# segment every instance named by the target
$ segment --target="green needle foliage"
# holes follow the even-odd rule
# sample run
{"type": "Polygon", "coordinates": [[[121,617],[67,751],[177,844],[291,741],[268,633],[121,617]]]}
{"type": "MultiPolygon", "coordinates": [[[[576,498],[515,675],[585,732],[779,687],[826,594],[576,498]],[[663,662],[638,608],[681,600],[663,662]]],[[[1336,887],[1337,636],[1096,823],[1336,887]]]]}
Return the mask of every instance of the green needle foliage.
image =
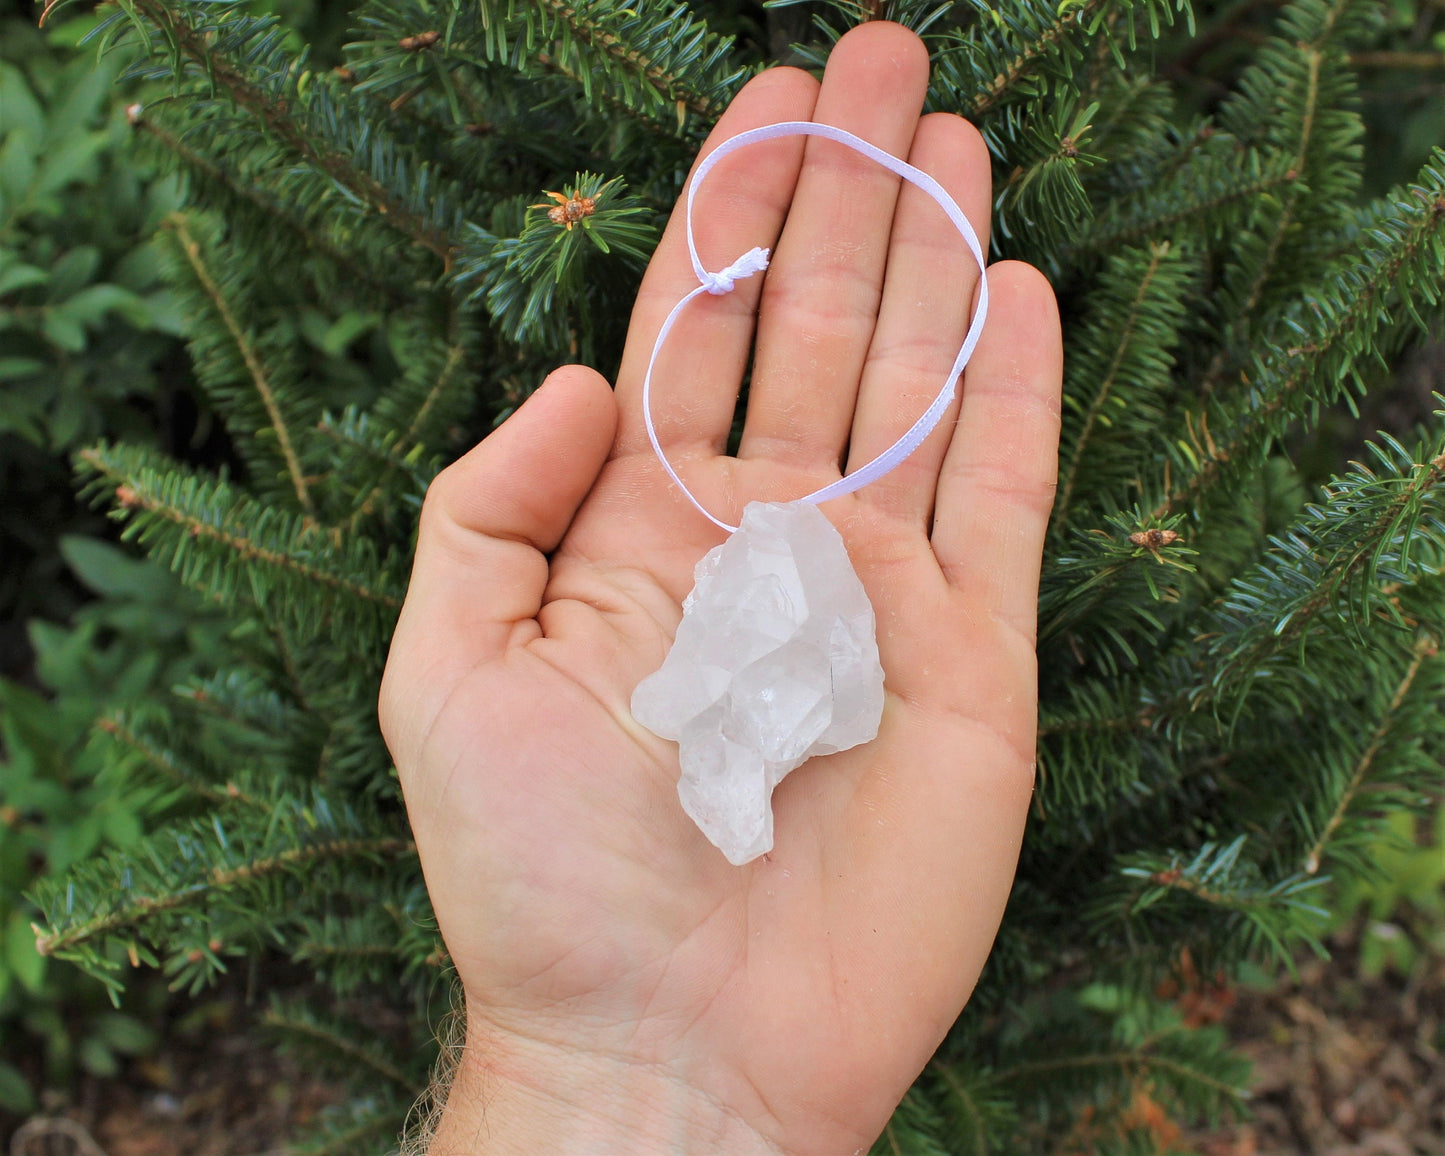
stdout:
{"type": "Polygon", "coordinates": [[[232,473],[198,474],[144,447],[96,444],[76,457],[85,491],[230,621],[225,670],[108,718],[97,740],[136,787],[171,792],[167,820],[133,847],[92,858],[42,894],[41,950],[79,962],[118,988],[132,966],[155,965],[189,990],[258,952],[284,954],[336,994],[334,1008],[274,1006],[275,1032],[356,1084],[355,1101],[324,1121],[314,1152],[365,1152],[393,1142],[435,1053],[428,1026],[445,1003],[444,956],[373,709],[426,486],[441,465],[518,403],[553,366],[576,359],[616,369],[633,291],[700,139],[744,80],[778,58],[817,63],[851,23],[884,15],[921,31],[935,58],[928,105],[974,118],[996,159],[996,256],[1026,257],[1048,271],[1061,295],[1069,356],[1058,498],[1041,589],[1039,786],[1013,903],[975,998],[878,1143],[889,1154],[1177,1152],[1180,1123],[1243,1108],[1248,1071],[1216,1032],[1191,1023],[1162,992],[1227,979],[1247,960],[1287,964],[1301,945],[1318,947],[1328,877],[1366,873],[1381,829],[1438,793],[1445,718],[1435,707],[1445,689],[1445,414],[1370,444],[1340,477],[1306,477],[1288,454],[1328,416],[1386,381],[1397,354],[1439,326],[1445,255],[1445,154],[1436,149],[1409,183],[1365,201],[1363,123],[1353,58],[1385,33],[1367,0],[1292,0],[1207,101],[1169,72],[1241,19],[1172,0],[824,3],[799,14],[717,0],[625,6],[614,0],[366,0],[339,66],[321,65],[278,21],[231,0],[119,0],[97,34],[167,95],[131,112],[138,146],[175,166],[186,198],[160,231],[171,287],[184,308],[196,381],[236,447],[232,473]],[[393,1004],[413,1024],[410,1049],[384,1048],[346,1012],[357,995],[393,1004]]]}

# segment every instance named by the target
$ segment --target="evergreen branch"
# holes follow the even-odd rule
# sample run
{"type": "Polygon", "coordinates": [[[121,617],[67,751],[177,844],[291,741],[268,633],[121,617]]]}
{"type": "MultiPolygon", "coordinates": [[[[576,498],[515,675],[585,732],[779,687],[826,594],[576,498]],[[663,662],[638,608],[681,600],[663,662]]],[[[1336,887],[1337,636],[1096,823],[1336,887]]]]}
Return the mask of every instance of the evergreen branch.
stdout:
{"type": "Polygon", "coordinates": [[[986,86],[972,98],[965,115],[971,118],[980,117],[992,109],[1011,92],[1021,79],[1031,74],[1049,58],[1072,26],[1083,28],[1093,24],[1101,12],[1112,4],[1112,0],[1086,0],[1077,6],[1060,5],[1053,19],[1032,30],[1032,35],[1014,46],[1000,70],[986,86]]]}
{"type": "Polygon", "coordinates": [[[869,1156],[954,1156],[939,1140],[940,1122],[935,1111],[916,1086],[909,1090],[896,1108],[882,1133],[869,1151],[869,1156]]]}
{"type": "Polygon", "coordinates": [[[411,421],[404,431],[397,448],[398,452],[404,454],[417,442],[428,418],[438,401],[448,390],[463,364],[466,351],[463,345],[456,343],[448,348],[445,361],[437,374],[433,385],[417,408],[411,421]]]}
{"type": "Polygon", "coordinates": [[[357,1042],[335,1027],[322,1021],[305,1009],[284,1009],[274,1004],[263,1014],[262,1022],[268,1029],[305,1040],[351,1063],[360,1064],[396,1086],[404,1093],[414,1098],[421,1093],[423,1087],[383,1056],[373,1047],[357,1042]]]}
{"type": "Polygon", "coordinates": [[[124,929],[137,928],[158,916],[201,900],[208,894],[225,891],[275,876],[288,874],[329,861],[380,856],[393,858],[416,853],[414,841],[393,837],[371,837],[320,842],[288,849],[272,856],[208,871],[198,880],[167,894],[135,897],[104,914],[49,934],[38,933],[36,951],[45,956],[71,951],[100,937],[111,935],[124,929]]]}
{"type": "Polygon", "coordinates": [[[1109,206],[1084,228],[1081,238],[1063,246],[1064,257],[1110,252],[1123,245],[1136,244],[1169,234],[1182,224],[1199,225],[1221,222],[1223,209],[1245,203],[1253,203],[1298,179],[1284,163],[1263,166],[1257,153],[1249,152],[1242,157],[1207,154],[1163,184],[1149,186],[1130,198],[1109,206]]]}
{"type": "MultiPolygon", "coordinates": [[[[346,189],[397,231],[434,254],[449,266],[451,242],[381,184],[375,177],[355,165],[351,157],[319,140],[292,115],[287,103],[253,82],[227,58],[215,50],[206,33],[185,19],[186,4],[167,5],[163,0],[134,0],[137,9],[159,29],[168,44],[200,69],[210,85],[225,92],[230,100],[256,117],[274,136],[308,163],[346,189]]],[[[326,82],[318,77],[313,80],[318,87],[326,82]]]]}
{"type": "Polygon", "coordinates": [[[1421,52],[1381,50],[1351,52],[1348,59],[1351,66],[1358,68],[1370,68],[1432,70],[1445,69],[1445,52],[1421,52]]]}
{"type": "Polygon", "coordinates": [[[594,271],[632,289],[635,273],[650,257],[659,238],[653,212],[627,191],[621,178],[606,180],[592,173],[578,173],[565,193],[556,194],[587,209],[574,220],[554,219],[549,213],[559,205],[526,205],[518,236],[500,236],[473,226],[457,257],[456,285],[474,300],[483,300],[496,328],[506,340],[525,347],[557,349],[577,346],[580,328],[585,336],[593,331],[595,311],[584,306],[604,296],[600,277],[583,275],[594,271]],[[616,255],[626,260],[602,260],[616,255]]]}
{"type": "MultiPolygon", "coordinates": [[[[605,27],[585,9],[567,4],[564,0],[534,0],[539,9],[550,13],[561,23],[566,25],[579,43],[596,48],[609,57],[635,71],[661,96],[670,101],[679,101],[709,122],[717,119],[722,110],[721,102],[689,89],[680,76],[659,65],[645,53],[605,27]]],[[[545,53],[538,53],[539,62],[548,65],[553,63],[545,53]]]]}
{"type": "Polygon", "coordinates": [[[183,253],[197,280],[222,322],[250,374],[253,386],[264,407],[275,435],[300,506],[310,515],[315,516],[315,508],[285,421],[279,407],[266,370],[245,329],[239,324],[218,284],[203,259],[199,243],[189,230],[186,218],[180,214],[171,214],[164,225],[177,235],[183,253]]]}
{"type": "Polygon", "coordinates": [[[373,959],[392,958],[397,955],[396,945],[379,943],[363,944],[352,944],[309,942],[295,953],[295,959],[311,961],[331,959],[373,959]]]}
{"type": "Polygon", "coordinates": [[[356,504],[345,524],[349,534],[358,534],[365,519],[407,507],[409,502],[420,499],[442,466],[434,455],[423,454],[421,445],[413,444],[405,454],[401,453],[404,436],[391,429],[375,427],[382,425],[379,405],[372,413],[362,414],[350,409],[339,416],[326,415],[317,425],[317,431],[331,440],[338,449],[335,469],[328,479],[329,486],[348,496],[347,500],[356,504]]]}
{"type": "MultiPolygon", "coordinates": [[[[733,63],[733,40],[716,34],[683,3],[672,1],[638,7],[620,7],[596,0],[530,0],[525,9],[514,0],[486,0],[480,10],[487,58],[505,61],[524,73],[535,72],[569,78],[592,104],[624,104],[634,113],[658,122],[672,121],[680,133],[690,112],[705,124],[712,123],[752,70],[733,63]]],[[[447,44],[448,52],[465,54],[469,49],[464,31],[447,44]]]]}
{"type": "Polygon", "coordinates": [[[213,804],[225,805],[234,803],[253,808],[264,808],[267,804],[244,791],[235,782],[227,782],[223,788],[206,781],[180,766],[169,752],[162,751],[147,742],[131,728],[127,726],[122,715],[97,718],[96,729],[138,758],[144,764],[163,778],[182,787],[189,792],[213,804]]]}
{"type": "Polygon", "coordinates": [[[1085,48],[1096,35],[1106,42],[1122,66],[1123,57],[1113,42],[1116,24],[1122,27],[1131,46],[1134,42],[1136,21],[1141,14],[1156,37],[1162,22],[1172,22],[1175,10],[1188,12],[1187,5],[1161,0],[1083,0],[1077,3],[1057,5],[1037,0],[1020,0],[1007,6],[992,6],[981,0],[969,0],[977,18],[972,28],[944,32],[941,47],[935,54],[929,100],[938,107],[953,109],[972,119],[985,118],[985,137],[1008,135],[1022,124],[989,125],[990,117],[1018,96],[1033,97],[1050,90],[1061,99],[1077,97],[1073,68],[1083,60],[1085,48]]]}
{"type": "MultiPolygon", "coordinates": [[[[594,90],[593,99],[598,100],[610,110],[625,116],[631,121],[641,126],[651,134],[671,140],[675,133],[675,126],[666,124],[630,103],[611,90],[594,90]]],[[[538,52],[535,59],[542,71],[579,88],[583,88],[586,82],[583,77],[552,56],[544,52],[538,52]]]]}
{"type": "Polygon", "coordinates": [[[1114,730],[1139,733],[1149,730],[1158,718],[1158,707],[1152,703],[1139,709],[1119,712],[1096,718],[1086,715],[1064,715],[1051,720],[1041,720],[1037,735],[1042,739],[1085,731],[1114,730]]]}
{"type": "Polygon", "coordinates": [[[1067,523],[1071,509],[1080,464],[1086,452],[1091,434],[1129,353],[1136,330],[1140,323],[1140,315],[1160,268],[1170,251],[1169,242],[1149,246],[1148,263],[1138,280],[1138,287],[1118,330],[1117,342],[1106,368],[1094,387],[1093,395],[1084,411],[1081,428],[1065,451],[1067,455],[1053,510],[1053,524],[1057,530],[1067,523]]]}
{"type": "Polygon", "coordinates": [[[1160,519],[1188,509],[1221,478],[1229,464],[1253,461],[1253,452],[1269,444],[1309,386],[1323,386],[1328,401],[1343,387],[1357,351],[1387,318],[1389,306],[1409,283],[1433,301],[1438,291],[1421,272],[1438,253],[1445,227],[1445,154],[1439,154],[1423,171],[1411,197],[1392,197],[1393,218],[1384,211],[1369,240],[1373,241],[1352,268],[1336,273],[1318,294],[1306,293],[1298,306],[1283,318],[1273,339],[1263,343],[1250,376],[1252,399],[1221,437],[1208,433],[1207,410],[1201,410],[1188,465],[1151,514],[1160,519]],[[1292,333],[1300,342],[1292,343],[1285,333],[1292,333]]]}
{"type": "MultiPolygon", "coordinates": [[[[1306,75],[1299,119],[1298,139],[1292,163],[1286,173],[1285,192],[1263,251],[1237,313],[1241,326],[1248,326],[1258,310],[1266,287],[1275,271],[1287,237],[1296,224],[1299,207],[1305,196],[1298,178],[1308,175],[1318,166],[1309,166],[1321,96],[1320,73],[1325,56],[1323,48],[1335,26],[1344,7],[1356,0],[1336,0],[1328,9],[1313,41],[1298,43],[1297,48],[1304,58],[1306,75]]],[[[1239,336],[1238,326],[1233,326],[1221,342],[1200,382],[1199,391],[1207,395],[1218,386],[1239,336]]]]}
{"type": "MultiPolygon", "coordinates": [[[[350,521],[353,532],[363,519],[371,515],[395,472],[411,464],[408,459],[413,449],[417,447],[434,411],[442,405],[442,400],[454,389],[466,364],[467,346],[460,341],[448,346],[440,366],[435,372],[430,386],[417,404],[404,428],[384,446],[371,447],[382,456],[383,470],[355,505],[350,521]]],[[[327,422],[328,432],[334,432],[335,427],[327,422]]]]}
{"type": "Polygon", "coordinates": [[[1241,1104],[1247,1100],[1248,1092],[1236,1084],[1215,1077],[1172,1058],[1150,1053],[1141,1048],[1021,1062],[995,1072],[994,1081],[1000,1084],[1006,1084],[1050,1072],[1075,1071],[1106,1067],[1123,1071],[1132,1079],[1158,1072],[1189,1082],[1195,1083],[1241,1104]]]}
{"type": "Polygon", "coordinates": [[[1362,786],[1373,770],[1376,758],[1390,735],[1401,707],[1426,661],[1435,658],[1439,652],[1438,640],[1427,632],[1416,642],[1412,659],[1396,688],[1369,741],[1356,763],[1353,771],[1331,814],[1305,857],[1305,871],[1312,876],[1318,872],[1325,850],[1345,817],[1362,786]]]}
{"type": "Polygon", "coordinates": [[[398,963],[409,974],[435,965],[431,960],[438,943],[434,920],[420,877],[388,880],[378,890],[368,880],[348,898],[351,912],[342,916],[328,910],[321,918],[304,918],[293,936],[292,960],[309,964],[342,995],[363,984],[382,984],[395,977],[398,963]]]}
{"type": "Polygon", "coordinates": [[[379,1107],[371,1097],[365,1097],[343,1107],[351,1109],[351,1117],[340,1123],[324,1110],[318,1124],[305,1139],[294,1141],[287,1147],[288,1156],[355,1156],[359,1153],[395,1152],[396,1139],[406,1125],[410,1102],[399,1104],[383,1103],[379,1107]]]}
{"type": "Polygon", "coordinates": [[[989,1156],[990,1151],[1003,1150],[1002,1135],[1015,1121],[1014,1104],[1000,1095],[989,1070],[980,1068],[962,1077],[956,1065],[943,1062],[935,1058],[927,1070],[942,1092],[940,1112],[947,1126],[946,1136],[962,1147],[955,1150],[955,1156],[989,1156]]]}
{"type": "MultiPolygon", "coordinates": [[[[1414,456],[1386,439],[1387,449],[1374,447],[1385,468],[1382,476],[1363,467],[1330,483],[1324,505],[1311,505],[1287,534],[1273,539],[1274,547],[1256,577],[1236,579],[1199,631],[1200,638],[1173,657],[1187,663],[1188,673],[1166,680],[1156,677],[1167,665],[1157,667],[1155,686],[1163,682],[1170,688],[1139,706],[1137,694],[1124,693],[1097,703],[1075,687],[1087,709],[1042,715],[1039,739],[1064,738],[1081,733],[1139,735],[1164,727],[1262,683],[1269,664],[1294,650],[1304,639],[1339,621],[1348,605],[1342,606],[1341,593],[1357,587],[1364,608],[1383,595],[1375,577],[1384,569],[1389,580],[1407,585],[1435,572],[1445,551],[1445,523],[1438,508],[1445,489],[1445,453],[1437,444],[1414,456]]],[[[1285,691],[1279,678],[1267,683],[1277,700],[1285,691]]],[[[1353,615],[1357,625],[1365,620],[1363,607],[1353,615]]],[[[1308,679],[1309,666],[1301,666],[1295,675],[1308,679]]]]}
{"type": "Polygon", "coordinates": [[[953,1097],[963,1106],[964,1114],[972,1123],[972,1147],[975,1152],[982,1153],[987,1151],[987,1136],[982,1117],[972,1096],[949,1066],[941,1064],[936,1061],[930,1067],[945,1084],[953,1097]]]}
{"type": "Polygon", "coordinates": [[[1226,612],[1232,602],[1254,628],[1255,641],[1247,641],[1250,631],[1244,623],[1221,620],[1216,654],[1224,658],[1207,689],[1196,699],[1196,703],[1219,695],[1259,669],[1268,659],[1288,651],[1326,610],[1338,607],[1340,592],[1361,578],[1368,600],[1371,585],[1386,550],[1394,543],[1397,553],[1392,561],[1404,563],[1412,547],[1421,552],[1426,543],[1411,544],[1411,531],[1425,512],[1425,500],[1439,497],[1437,488],[1445,477],[1445,451],[1418,463],[1401,449],[1400,455],[1407,463],[1395,477],[1381,481],[1362,466],[1352,476],[1334,481],[1327,506],[1306,511],[1311,528],[1300,527],[1290,539],[1278,539],[1271,560],[1281,567],[1302,563],[1313,570],[1304,597],[1293,596],[1292,583],[1267,582],[1270,589],[1290,589],[1288,601],[1281,607],[1275,599],[1258,599],[1249,583],[1239,579],[1225,599],[1226,612]],[[1388,496],[1392,485],[1397,491],[1382,504],[1371,500],[1377,492],[1388,496]],[[1362,531],[1355,524],[1367,519],[1362,531]]]}
{"type": "MultiPolygon", "coordinates": [[[[174,692],[198,713],[220,720],[271,745],[282,736],[293,737],[306,726],[300,711],[283,702],[281,696],[259,676],[248,670],[223,670],[212,676],[177,687],[174,692]]],[[[234,731],[227,737],[233,739],[234,731]]]]}
{"type": "Polygon", "coordinates": [[[269,221],[279,226],[309,251],[317,252],[346,275],[353,284],[363,284],[393,304],[401,303],[401,291],[356,257],[354,253],[338,245],[321,229],[312,227],[288,205],[270,195],[216,158],[204,154],[162,126],[152,109],[135,106],[130,122],[177,160],[194,177],[205,183],[215,201],[217,192],[234,203],[248,205],[269,221]]]}
{"type": "MultiPolygon", "coordinates": [[[[110,486],[122,509],[172,525],[183,531],[185,540],[210,542],[242,562],[259,564],[344,595],[394,611],[400,611],[402,598],[368,585],[351,576],[357,570],[337,571],[309,563],[285,549],[258,541],[255,536],[227,527],[253,524],[252,511],[245,501],[234,507],[229,488],[223,483],[198,484],[195,479],[186,478],[177,486],[174,473],[166,478],[123,456],[113,460],[104,446],[78,452],[77,460],[110,486]]],[[[172,555],[178,563],[182,554],[173,546],[172,555]]]]}
{"type": "MultiPolygon", "coordinates": [[[[1352,541],[1355,529],[1342,514],[1352,503],[1346,499],[1311,515],[1290,535],[1267,570],[1230,596],[1230,612],[1190,626],[1200,636],[1152,663],[1147,678],[1123,680],[1117,673],[1068,683],[1064,702],[1041,709],[1037,807],[1071,820],[1043,828],[1046,842],[1131,843],[1157,819],[1140,818],[1152,799],[1172,815],[1170,801],[1193,785],[1213,798],[1230,791],[1243,796],[1233,809],[1261,808],[1260,824],[1279,825],[1274,807],[1303,816],[1304,837],[1312,839],[1321,827],[1309,823],[1306,801],[1336,782],[1342,791],[1348,770],[1321,777],[1321,767],[1334,767],[1330,753],[1374,726],[1377,717],[1333,728],[1332,735],[1312,739],[1308,719],[1353,719],[1362,657],[1393,653],[1400,639],[1401,593],[1368,616],[1347,610],[1344,595],[1321,601],[1310,596],[1320,585],[1341,590],[1332,576],[1358,556],[1308,526],[1335,522],[1339,540],[1352,541]],[[1259,776],[1220,773],[1229,752],[1259,751],[1259,776]],[[1281,752],[1270,753],[1281,729],[1298,731],[1298,741],[1281,752]],[[1241,775],[1252,787],[1229,787],[1241,775]]],[[[1411,511],[1380,531],[1373,552],[1391,581],[1376,587],[1368,565],[1353,570],[1361,599],[1382,599],[1400,582],[1427,586],[1445,554],[1445,522],[1432,507],[1411,511]],[[1424,556],[1399,564],[1401,550],[1424,556]]],[[[1391,735],[1390,777],[1402,786],[1426,773],[1391,735]]],[[[1428,729],[1426,721],[1415,718],[1406,736],[1428,729]]]]}
{"type": "Polygon", "coordinates": [[[1247,838],[1240,836],[1225,846],[1208,841],[1193,852],[1160,853],[1145,850],[1117,857],[1117,871],[1100,882],[1086,917],[1100,935],[1117,926],[1125,932],[1135,957],[1148,959],[1146,948],[1171,959],[1186,949],[1200,968],[1212,969],[1215,958],[1256,954],[1263,945],[1271,949],[1278,962],[1287,963],[1292,957],[1290,940],[1301,940],[1318,948],[1315,931],[1326,912],[1306,899],[1323,881],[1294,873],[1271,881],[1264,878],[1258,865],[1243,856],[1247,838]]]}

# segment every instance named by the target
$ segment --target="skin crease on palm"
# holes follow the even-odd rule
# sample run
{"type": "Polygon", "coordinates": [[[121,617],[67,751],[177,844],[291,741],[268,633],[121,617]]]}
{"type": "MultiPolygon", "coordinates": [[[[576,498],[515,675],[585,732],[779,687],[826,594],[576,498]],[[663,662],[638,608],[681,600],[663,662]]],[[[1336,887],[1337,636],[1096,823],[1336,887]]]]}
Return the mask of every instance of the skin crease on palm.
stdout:
{"type": "MultiPolygon", "coordinates": [[[[664,314],[696,283],[676,212],[639,291],[616,389],[580,365],[558,369],[506,424],[437,479],[425,503],[412,583],[394,640],[379,705],[441,930],[466,994],[467,1044],[431,1153],[780,1152],[826,1156],[865,1151],[966,1002],[993,941],[1012,879],[1032,787],[1036,717],[1035,606],[1041,550],[1055,482],[1062,355],[1054,296],[1041,274],[1017,262],[991,266],[988,322],[952,411],[920,450],[884,479],[822,508],[841,532],[876,612],[887,696],[879,737],[862,747],[802,765],[776,790],[776,848],[744,868],[731,867],[683,814],[676,795],[677,750],[631,720],[631,690],[664,660],[697,560],[723,537],[668,482],[643,433],[639,387],[664,314]]],[[[929,197],[840,145],[793,137],[741,149],[719,165],[697,197],[695,231],[704,265],[718,270],[756,244],[775,248],[768,272],[690,306],[658,359],[654,409],[663,443],[693,491],[719,516],[735,523],[746,500],[791,500],[878,454],[927,407],[963,338],[978,272],[961,239],[929,197]],[[738,456],[724,456],[737,391],[755,337],[752,389],[738,456]]],[[[988,244],[989,162],[978,132],[950,114],[920,115],[929,66],[921,41],[900,26],[877,22],[850,31],[835,47],[822,80],[786,67],[757,76],[733,101],[702,151],[750,126],[809,119],[842,126],[938,177],[988,244]]]]}

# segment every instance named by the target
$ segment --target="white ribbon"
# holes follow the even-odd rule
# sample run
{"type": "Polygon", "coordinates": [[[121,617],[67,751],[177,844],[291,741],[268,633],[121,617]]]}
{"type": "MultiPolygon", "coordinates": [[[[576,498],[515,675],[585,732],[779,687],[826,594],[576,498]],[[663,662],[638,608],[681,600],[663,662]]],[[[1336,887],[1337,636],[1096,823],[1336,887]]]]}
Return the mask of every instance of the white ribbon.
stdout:
{"type": "Polygon", "coordinates": [[[912,427],[879,456],[836,481],[797,500],[818,504],[851,493],[887,474],[917,449],[941,420],[953,398],[959,376],[969,360],[981,334],[987,313],[988,293],[985,256],[972,225],[949,193],[930,175],[846,131],[826,124],[796,121],[778,123],[742,132],[724,141],[701,162],[690,185],[686,200],[686,236],[692,264],[700,284],[676,303],[659,330],[644,376],[642,395],[643,418],[650,443],[668,475],[688,499],[707,519],[730,533],[738,529],[716,517],[707,510],[684,483],[662,450],[653,421],[651,406],[652,375],[659,352],[681,313],[700,294],[722,295],[732,291],[736,282],[763,271],[768,266],[769,250],[754,247],[720,272],[708,272],[698,256],[692,222],[694,197],[710,170],[725,156],[748,145],[780,137],[797,135],[822,137],[856,150],[921,189],[936,201],[966,241],[980,271],[978,303],[966,336],[938,394],[912,427]]]}

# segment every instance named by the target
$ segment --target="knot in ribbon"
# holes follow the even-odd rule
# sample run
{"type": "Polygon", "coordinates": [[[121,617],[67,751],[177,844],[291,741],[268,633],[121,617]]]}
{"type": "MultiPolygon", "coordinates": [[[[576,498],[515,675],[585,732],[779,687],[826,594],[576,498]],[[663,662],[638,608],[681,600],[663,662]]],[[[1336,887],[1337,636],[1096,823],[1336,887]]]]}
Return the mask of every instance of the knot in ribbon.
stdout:
{"type": "Polygon", "coordinates": [[[725,268],[717,273],[704,271],[700,278],[703,287],[712,295],[724,295],[734,290],[736,281],[745,279],[765,270],[768,266],[770,249],[754,247],[725,268]]]}

